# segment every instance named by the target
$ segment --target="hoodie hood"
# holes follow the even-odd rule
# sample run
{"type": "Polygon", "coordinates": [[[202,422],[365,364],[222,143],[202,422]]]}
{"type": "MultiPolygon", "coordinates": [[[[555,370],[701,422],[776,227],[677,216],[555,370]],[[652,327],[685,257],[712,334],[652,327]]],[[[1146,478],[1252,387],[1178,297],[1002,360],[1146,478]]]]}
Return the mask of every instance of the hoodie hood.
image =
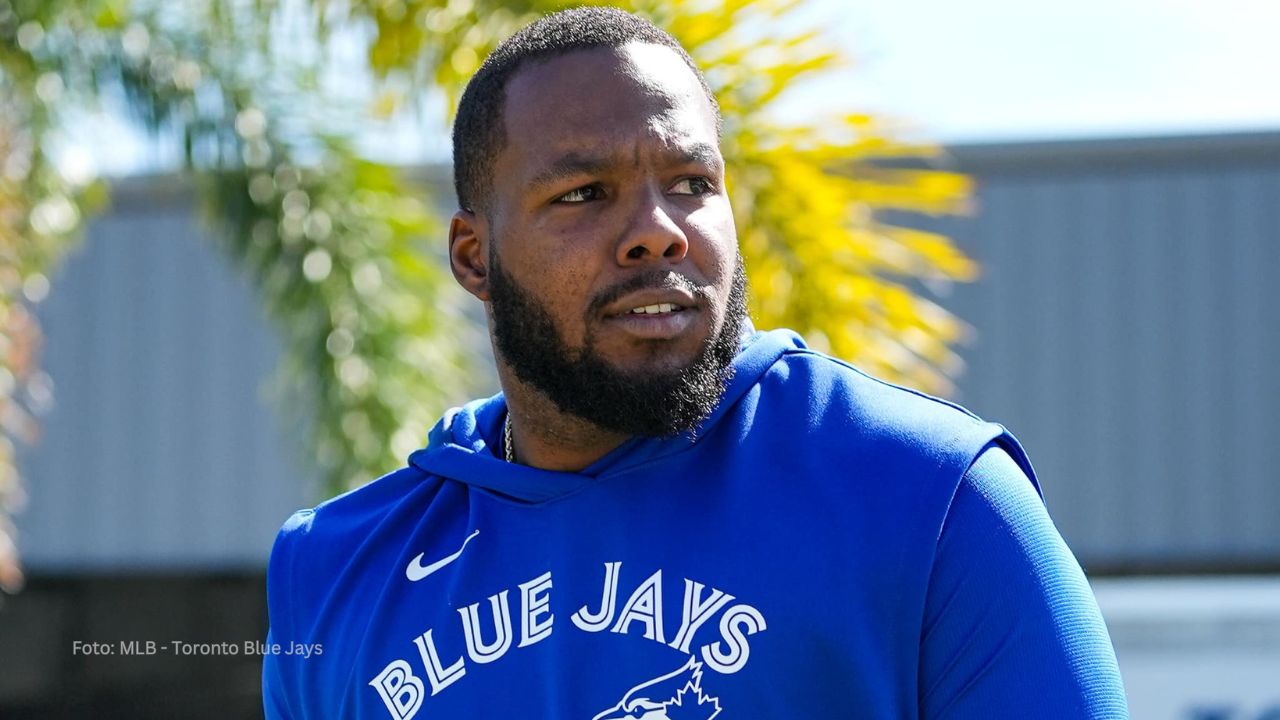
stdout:
{"type": "Polygon", "coordinates": [[[732,365],[734,372],[717,407],[693,435],[683,434],[671,438],[633,437],[578,473],[551,471],[503,461],[499,444],[502,425],[506,412],[506,402],[502,393],[449,410],[430,432],[428,446],[410,455],[409,463],[427,473],[449,478],[528,503],[544,502],[567,494],[584,486],[666,455],[689,449],[710,432],[785,352],[806,347],[802,339],[789,329],[746,334],[732,365]]]}

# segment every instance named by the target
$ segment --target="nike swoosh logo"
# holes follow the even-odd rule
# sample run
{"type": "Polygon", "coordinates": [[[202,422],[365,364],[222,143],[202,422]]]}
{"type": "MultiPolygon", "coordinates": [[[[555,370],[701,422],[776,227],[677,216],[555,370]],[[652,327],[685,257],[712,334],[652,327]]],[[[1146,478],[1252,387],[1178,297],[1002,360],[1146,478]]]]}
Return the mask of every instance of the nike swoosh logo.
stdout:
{"type": "Polygon", "coordinates": [[[461,556],[468,543],[479,534],[478,528],[466,538],[459,550],[427,566],[420,565],[425,553],[421,553],[412,560],[406,568],[406,576],[412,583],[425,578],[454,561],[461,556]]]}

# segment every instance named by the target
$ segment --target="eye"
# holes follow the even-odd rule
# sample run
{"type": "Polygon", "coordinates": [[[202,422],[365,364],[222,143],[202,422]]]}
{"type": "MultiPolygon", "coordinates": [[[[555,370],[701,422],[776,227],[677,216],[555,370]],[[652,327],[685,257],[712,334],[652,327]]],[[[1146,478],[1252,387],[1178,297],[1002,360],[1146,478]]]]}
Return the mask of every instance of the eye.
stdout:
{"type": "Polygon", "coordinates": [[[592,184],[572,190],[556,198],[553,202],[570,204],[580,203],[603,198],[603,189],[597,184],[592,184]]]}
{"type": "Polygon", "coordinates": [[[682,195],[704,195],[714,192],[714,187],[712,183],[709,179],[702,177],[692,177],[681,179],[671,186],[669,192],[682,195]]]}

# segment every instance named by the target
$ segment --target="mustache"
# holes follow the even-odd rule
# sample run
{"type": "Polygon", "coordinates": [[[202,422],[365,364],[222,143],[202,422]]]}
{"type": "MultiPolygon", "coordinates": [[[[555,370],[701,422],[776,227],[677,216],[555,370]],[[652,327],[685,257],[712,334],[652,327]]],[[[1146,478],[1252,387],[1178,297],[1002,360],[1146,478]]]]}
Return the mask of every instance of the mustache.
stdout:
{"type": "Polygon", "coordinates": [[[590,303],[589,312],[593,314],[601,312],[604,308],[630,293],[650,289],[682,290],[689,293],[703,303],[708,303],[714,296],[712,285],[700,285],[687,276],[671,270],[650,270],[631,277],[599,293],[590,303]]]}

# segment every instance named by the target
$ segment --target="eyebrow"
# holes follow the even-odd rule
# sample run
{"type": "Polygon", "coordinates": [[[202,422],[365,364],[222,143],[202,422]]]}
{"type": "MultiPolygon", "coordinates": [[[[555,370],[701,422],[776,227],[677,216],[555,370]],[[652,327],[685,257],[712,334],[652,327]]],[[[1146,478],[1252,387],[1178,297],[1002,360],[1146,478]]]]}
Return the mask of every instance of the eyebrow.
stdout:
{"type": "Polygon", "coordinates": [[[680,148],[679,155],[681,164],[701,163],[719,170],[722,163],[719,150],[716,146],[706,143],[699,142],[680,148]]]}
{"type": "Polygon", "coordinates": [[[553,163],[539,171],[530,181],[527,187],[531,190],[536,190],[561,180],[578,175],[600,173],[611,164],[605,157],[575,152],[570,152],[556,159],[553,163]]]}
{"type": "MultiPolygon", "coordinates": [[[[606,156],[570,151],[560,157],[536,174],[528,183],[528,189],[535,191],[558,181],[580,175],[601,173],[617,163],[617,159],[612,159],[606,156]]],[[[687,164],[700,163],[719,170],[722,162],[717,147],[708,143],[698,142],[677,148],[672,154],[673,164],[687,164]]]]}

